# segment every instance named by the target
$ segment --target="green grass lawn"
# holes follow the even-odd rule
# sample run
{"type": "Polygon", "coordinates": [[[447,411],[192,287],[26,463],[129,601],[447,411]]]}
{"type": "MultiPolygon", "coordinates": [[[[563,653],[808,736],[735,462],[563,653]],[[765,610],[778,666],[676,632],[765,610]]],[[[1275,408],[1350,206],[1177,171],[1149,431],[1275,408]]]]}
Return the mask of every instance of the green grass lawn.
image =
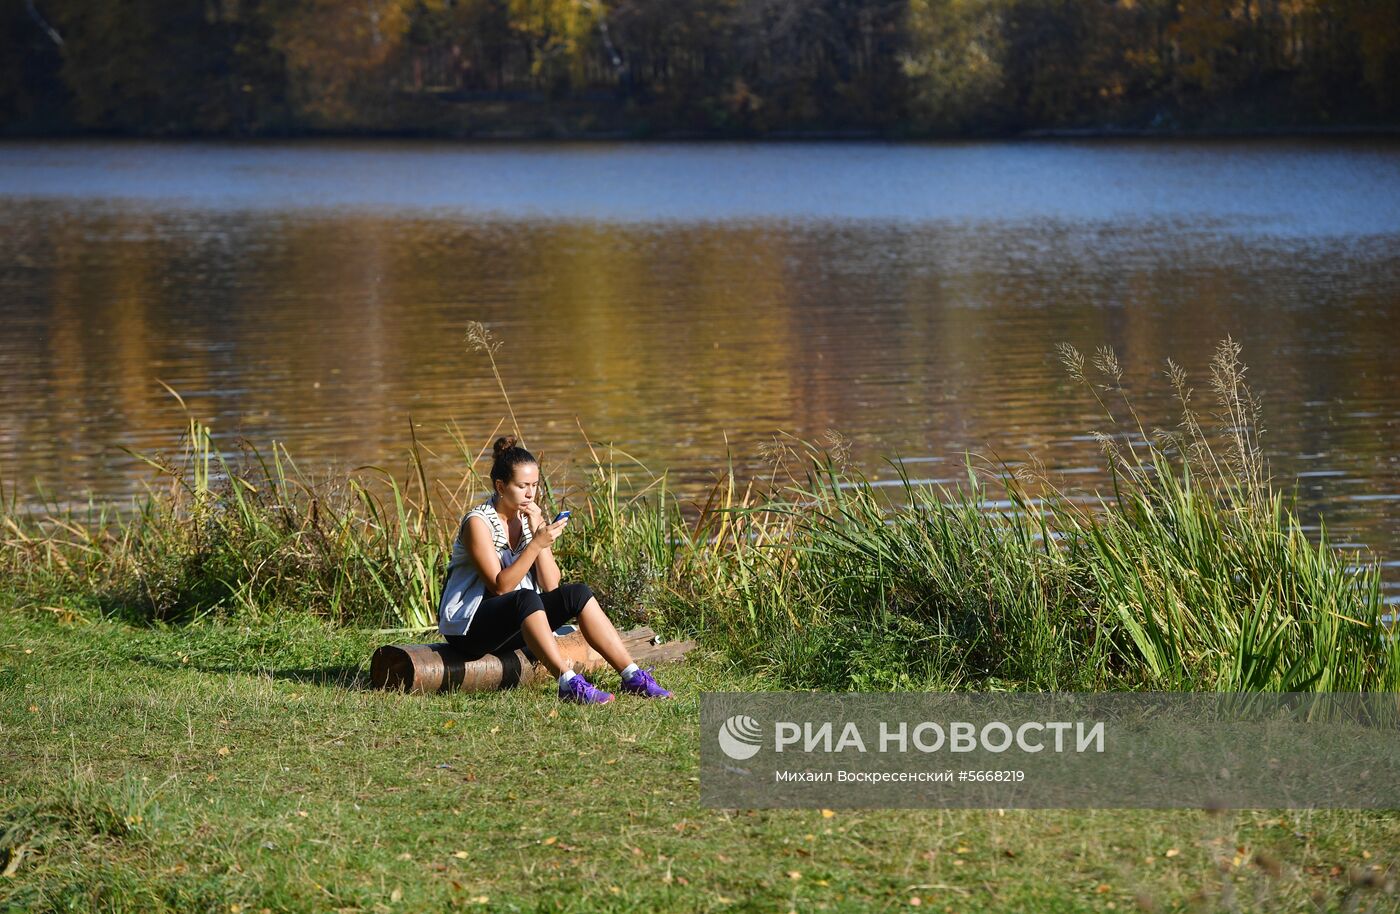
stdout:
{"type": "Polygon", "coordinates": [[[1400,812],[1171,811],[716,810],[698,805],[698,693],[771,687],[711,654],[657,672],[681,699],[656,703],[622,700],[599,709],[560,705],[545,689],[421,697],[368,690],[368,656],[386,637],[297,618],[244,627],[203,623],[181,628],[144,628],[46,612],[6,611],[0,618],[0,909],[32,911],[421,911],[426,910],[665,911],[1232,911],[1395,910],[1400,812]]]}

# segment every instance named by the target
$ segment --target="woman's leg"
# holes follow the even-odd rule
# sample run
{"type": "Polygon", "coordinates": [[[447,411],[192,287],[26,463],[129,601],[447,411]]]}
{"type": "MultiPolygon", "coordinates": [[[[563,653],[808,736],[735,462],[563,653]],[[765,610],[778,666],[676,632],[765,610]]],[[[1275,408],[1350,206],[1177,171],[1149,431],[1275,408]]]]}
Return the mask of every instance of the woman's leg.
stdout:
{"type": "Polygon", "coordinates": [[[449,642],[464,649],[473,657],[517,648],[521,643],[557,677],[570,667],[559,650],[553,630],[576,616],[584,639],[619,673],[633,662],[618,633],[586,584],[570,583],[542,595],[529,590],[520,590],[487,599],[479,606],[466,635],[448,637],[449,642]]]}
{"type": "Polygon", "coordinates": [[[532,612],[521,621],[520,630],[526,644],[534,656],[544,663],[554,677],[558,678],[569,666],[569,661],[565,660],[557,645],[557,640],[553,634],[553,628],[542,606],[540,610],[532,612]]]}
{"type": "Polygon", "coordinates": [[[633,665],[633,670],[623,677],[621,692],[649,699],[669,699],[674,695],[659,685],[649,671],[636,668],[617,631],[587,586],[582,584],[568,584],[545,596],[546,607],[553,606],[572,612],[575,606],[581,630],[587,642],[596,650],[620,673],[633,665]]]}
{"type": "Polygon", "coordinates": [[[480,604],[466,633],[461,636],[447,636],[449,643],[465,652],[469,659],[495,653],[512,651],[526,645],[535,657],[545,664],[555,677],[561,676],[567,664],[560,652],[552,633],[554,626],[547,621],[545,606],[539,595],[530,590],[518,590],[510,593],[487,598],[480,604]]]}
{"type": "Polygon", "coordinates": [[[615,669],[620,672],[633,662],[618,633],[602,609],[588,585],[580,583],[565,583],[555,590],[543,594],[543,604],[547,612],[549,632],[576,616],[582,634],[589,645],[595,650],[615,669]]]}
{"type": "Polygon", "coordinates": [[[578,615],[580,629],[586,641],[616,670],[620,672],[634,662],[626,649],[618,632],[601,608],[597,600],[590,596],[578,615]]]}

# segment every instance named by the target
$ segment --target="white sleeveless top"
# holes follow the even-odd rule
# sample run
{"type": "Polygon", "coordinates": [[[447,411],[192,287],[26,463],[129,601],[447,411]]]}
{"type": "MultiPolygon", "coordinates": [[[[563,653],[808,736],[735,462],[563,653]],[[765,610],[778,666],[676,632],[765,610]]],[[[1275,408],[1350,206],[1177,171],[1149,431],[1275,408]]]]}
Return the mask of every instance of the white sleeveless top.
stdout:
{"type": "MultiPolygon", "coordinates": [[[[486,595],[486,588],[466,544],[466,532],[470,518],[474,516],[484,519],[492,533],[493,543],[498,553],[502,569],[514,563],[531,541],[532,535],[528,523],[522,523],[522,533],[518,550],[512,551],[509,546],[508,533],[490,499],[474,508],[463,517],[453,542],[447,580],[443,590],[438,610],[438,628],[443,635],[460,635],[465,634],[478,607],[486,595]]],[[[532,568],[524,575],[515,590],[528,589],[538,591],[532,568]]]]}

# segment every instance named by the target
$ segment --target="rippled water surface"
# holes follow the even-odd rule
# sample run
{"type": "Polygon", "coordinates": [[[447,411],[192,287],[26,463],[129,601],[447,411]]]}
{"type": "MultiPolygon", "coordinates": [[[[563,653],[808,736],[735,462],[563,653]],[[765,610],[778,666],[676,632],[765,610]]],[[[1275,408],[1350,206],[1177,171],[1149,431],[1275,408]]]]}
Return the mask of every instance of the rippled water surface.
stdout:
{"type": "Polygon", "coordinates": [[[467,321],[484,320],[504,343],[497,356],[528,441],[561,466],[584,452],[583,437],[615,444],[697,493],[731,454],[749,472],[763,465],[757,450],[779,430],[811,438],[835,428],[852,440],[855,460],[888,480],[882,456],[900,454],[914,478],[952,479],[968,449],[1015,463],[1036,456],[1067,485],[1088,492],[1105,480],[1092,432],[1109,427],[1094,401],[1065,378],[1054,344],[1115,347],[1145,423],[1176,422],[1162,367],[1169,356],[1194,375],[1198,405],[1208,406],[1208,358],[1222,336],[1238,339],[1266,416],[1264,442],[1277,477],[1297,484],[1305,514],[1353,546],[1370,546],[1400,579],[1400,366],[1400,144],[1272,141],[1231,143],[459,146],[444,144],[0,144],[0,476],[27,500],[120,499],[149,476],[128,453],[172,448],[183,424],[166,382],[231,445],[235,436],[282,441],[307,469],[402,462],[411,418],[428,448],[451,454],[450,422],[471,442],[484,442],[506,410],[487,363],[462,341],[467,321]]]}

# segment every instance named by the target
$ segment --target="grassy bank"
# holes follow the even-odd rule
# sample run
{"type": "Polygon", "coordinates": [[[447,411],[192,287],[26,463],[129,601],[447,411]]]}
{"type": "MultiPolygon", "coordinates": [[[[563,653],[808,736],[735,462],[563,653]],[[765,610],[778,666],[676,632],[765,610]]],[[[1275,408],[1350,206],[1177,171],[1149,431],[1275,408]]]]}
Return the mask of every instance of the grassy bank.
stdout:
{"type": "Polygon", "coordinates": [[[524,911],[1210,911],[1393,911],[1400,816],[1363,812],[927,811],[712,810],[698,807],[697,706],[701,690],[766,688],[772,684],[712,652],[666,672],[664,681],[682,694],[675,703],[625,703],[590,709],[560,706],[540,690],[422,697],[364,690],[365,662],[378,637],[303,616],[250,625],[206,622],[183,626],[135,626],[49,612],[0,613],[0,866],[0,910],[178,912],[499,910],[524,911]]]}
{"type": "MultiPolygon", "coordinates": [[[[1313,541],[1268,472],[1258,440],[1259,418],[1233,343],[1219,350],[1210,383],[1212,428],[1204,426],[1182,372],[1168,368],[1182,405],[1181,424],[1170,432],[1143,428],[1121,385],[1121,368],[1107,349],[1090,361],[1066,349],[1066,367],[1104,411],[1103,450],[1114,488],[1097,501],[1057,490],[1043,475],[970,466],[965,486],[877,488],[844,463],[844,444],[837,437],[821,446],[778,438],[765,477],[745,481],[723,472],[706,499],[685,504],[667,491],[667,480],[599,451],[587,480],[551,493],[574,510],[574,521],[557,551],[568,576],[590,582],[622,622],[646,622],[668,635],[686,634],[787,688],[922,689],[1400,690],[1400,644],[1385,628],[1378,568],[1355,569],[1325,541],[1313,541]]],[[[182,454],[146,457],[160,480],[129,515],[23,512],[12,490],[4,513],[0,560],[14,602],[136,622],[223,618],[255,624],[307,610],[334,623],[368,627],[431,627],[449,542],[462,512],[486,490],[473,473],[483,450],[459,437],[456,462],[470,472],[449,482],[432,478],[417,441],[411,441],[406,473],[371,467],[349,476],[313,479],[280,448],[220,453],[203,424],[191,416],[182,454]]]]}
{"type": "MultiPolygon", "coordinates": [[[[603,451],[585,482],[549,493],[575,511],[559,554],[569,576],[589,581],[617,619],[699,638],[702,648],[662,678],[681,700],[587,709],[561,706],[540,690],[423,697],[365,689],[369,653],[386,640],[416,637],[374,629],[430,624],[447,543],[461,511],[483,492],[478,478],[436,479],[413,440],[405,473],[370,468],[349,476],[314,478],[279,448],[221,453],[195,417],[181,454],[148,456],[158,482],[130,511],[34,512],[11,488],[4,493],[0,574],[0,909],[22,911],[394,911],[398,910],[663,911],[1393,911],[1400,819],[1395,812],[795,811],[709,810],[698,806],[698,694],[709,689],[1398,689],[1399,645],[1385,633],[1376,569],[1354,573],[1326,543],[1313,542],[1269,479],[1257,442],[1257,417],[1232,346],[1222,347],[1211,385],[1224,434],[1203,430],[1178,372],[1184,422],[1172,435],[1149,433],[1135,421],[1111,353],[1065,361],[1107,413],[1103,444],[1116,486],[1099,502],[1056,491],[1042,475],[970,471],[961,488],[875,487],[845,465],[843,442],[777,441],[762,480],[722,474],[706,499],[682,503],[660,478],[603,451]]],[[[479,449],[459,438],[460,463],[474,467],[479,449]]]]}

